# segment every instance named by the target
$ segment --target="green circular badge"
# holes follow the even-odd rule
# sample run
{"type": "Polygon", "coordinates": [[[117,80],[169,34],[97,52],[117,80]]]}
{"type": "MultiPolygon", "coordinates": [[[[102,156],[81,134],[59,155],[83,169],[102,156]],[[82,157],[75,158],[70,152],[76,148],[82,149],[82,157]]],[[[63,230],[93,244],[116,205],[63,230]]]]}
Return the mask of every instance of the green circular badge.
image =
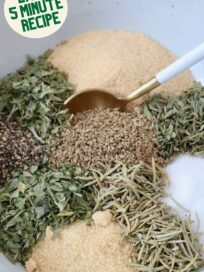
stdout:
{"type": "Polygon", "coordinates": [[[32,38],[42,38],[50,35],[57,31],[63,24],[67,16],[68,12],[68,4],[67,0],[5,0],[4,9],[4,13],[7,21],[11,28],[16,32],[21,35],[25,37],[32,38]]]}

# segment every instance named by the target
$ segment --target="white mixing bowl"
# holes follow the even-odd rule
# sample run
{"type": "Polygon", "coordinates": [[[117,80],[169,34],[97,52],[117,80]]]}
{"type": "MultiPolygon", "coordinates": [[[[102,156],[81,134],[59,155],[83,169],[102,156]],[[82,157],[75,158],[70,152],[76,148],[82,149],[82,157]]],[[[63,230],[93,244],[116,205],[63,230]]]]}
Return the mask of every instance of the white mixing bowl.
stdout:
{"type": "MultiPolygon", "coordinates": [[[[63,27],[56,33],[48,38],[40,39],[29,39],[21,37],[10,29],[5,20],[3,13],[3,5],[4,1],[0,1],[0,77],[13,71],[24,63],[26,55],[37,55],[54,46],[67,38],[85,31],[96,29],[125,29],[143,32],[158,40],[167,47],[178,55],[181,55],[191,49],[199,43],[204,41],[203,15],[204,7],[204,0],[152,0],[69,0],[69,15],[63,27]]],[[[21,272],[25,270],[19,265],[13,265],[2,255],[0,255],[0,272],[21,272]]],[[[196,80],[204,83],[204,61],[192,67],[193,74],[196,80]]]]}

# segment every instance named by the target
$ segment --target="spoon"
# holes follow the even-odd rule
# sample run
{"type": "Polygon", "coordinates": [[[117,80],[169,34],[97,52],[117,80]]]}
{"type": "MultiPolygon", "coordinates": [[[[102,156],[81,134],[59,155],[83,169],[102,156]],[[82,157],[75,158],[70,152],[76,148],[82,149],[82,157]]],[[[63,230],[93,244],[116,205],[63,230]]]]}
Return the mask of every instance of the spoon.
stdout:
{"type": "Polygon", "coordinates": [[[123,111],[125,110],[128,103],[148,93],[162,84],[171,79],[177,75],[190,67],[204,58],[204,43],[201,44],[177,60],[162,70],[158,73],[154,77],[132,92],[124,98],[119,98],[113,94],[105,90],[95,89],[90,89],[82,91],[69,97],[64,103],[65,108],[69,108],[70,112],[75,114],[76,113],[81,112],[92,109],[99,108],[118,108],[123,111]]]}

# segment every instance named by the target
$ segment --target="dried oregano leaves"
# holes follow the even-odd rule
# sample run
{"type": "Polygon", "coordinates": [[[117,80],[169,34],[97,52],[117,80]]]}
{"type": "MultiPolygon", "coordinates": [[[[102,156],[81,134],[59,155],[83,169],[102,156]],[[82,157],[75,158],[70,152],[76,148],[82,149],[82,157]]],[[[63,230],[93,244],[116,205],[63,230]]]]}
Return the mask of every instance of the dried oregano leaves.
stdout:
{"type": "Polygon", "coordinates": [[[73,86],[69,84],[67,76],[53,67],[46,59],[48,54],[45,54],[38,58],[29,58],[25,65],[14,73],[8,75],[0,80],[0,112],[3,112],[7,114],[9,119],[17,120],[23,127],[29,128],[33,135],[39,142],[49,144],[51,136],[59,132],[64,123],[68,121],[69,115],[67,110],[61,110],[60,108],[65,100],[73,93],[73,86]]]}
{"type": "Polygon", "coordinates": [[[24,169],[28,166],[34,163],[40,163],[45,155],[45,151],[43,150],[42,146],[37,143],[30,132],[15,122],[6,121],[6,116],[0,113],[0,185],[4,184],[9,177],[10,177],[12,172],[17,169],[24,169]]]}
{"type": "Polygon", "coordinates": [[[160,157],[169,158],[176,155],[180,153],[185,153],[185,152],[196,155],[204,155],[204,87],[197,84],[191,89],[181,96],[162,97],[161,95],[157,95],[153,96],[150,100],[145,103],[142,110],[145,117],[149,119],[153,119],[158,138],[158,145],[160,157]]]}
{"type": "Polygon", "coordinates": [[[81,175],[80,169],[75,169],[68,165],[64,165],[58,170],[51,166],[49,167],[46,162],[40,166],[32,166],[29,170],[22,172],[15,172],[12,179],[6,183],[6,184],[0,191],[0,248],[7,257],[14,261],[18,261],[25,262],[32,247],[43,234],[48,225],[55,228],[65,226],[79,219],[84,219],[93,208],[95,203],[90,188],[84,188],[85,181],[79,179],[77,176],[81,175]]]}

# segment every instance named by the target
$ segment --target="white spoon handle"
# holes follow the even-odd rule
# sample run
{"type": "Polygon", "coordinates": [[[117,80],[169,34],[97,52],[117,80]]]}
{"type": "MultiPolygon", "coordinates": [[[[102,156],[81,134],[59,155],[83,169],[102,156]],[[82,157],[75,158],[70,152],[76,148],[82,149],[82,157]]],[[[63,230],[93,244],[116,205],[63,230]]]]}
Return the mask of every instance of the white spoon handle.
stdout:
{"type": "Polygon", "coordinates": [[[204,58],[204,43],[201,43],[201,44],[183,56],[176,61],[171,64],[158,73],[156,74],[156,78],[160,84],[162,84],[169,80],[190,67],[204,58]]]}
{"type": "Polygon", "coordinates": [[[125,99],[126,102],[129,102],[140,97],[145,94],[149,93],[152,90],[158,87],[162,84],[179,74],[204,58],[204,42],[177,60],[156,74],[156,76],[147,82],[142,85],[137,89],[130,93],[125,99]]]}

